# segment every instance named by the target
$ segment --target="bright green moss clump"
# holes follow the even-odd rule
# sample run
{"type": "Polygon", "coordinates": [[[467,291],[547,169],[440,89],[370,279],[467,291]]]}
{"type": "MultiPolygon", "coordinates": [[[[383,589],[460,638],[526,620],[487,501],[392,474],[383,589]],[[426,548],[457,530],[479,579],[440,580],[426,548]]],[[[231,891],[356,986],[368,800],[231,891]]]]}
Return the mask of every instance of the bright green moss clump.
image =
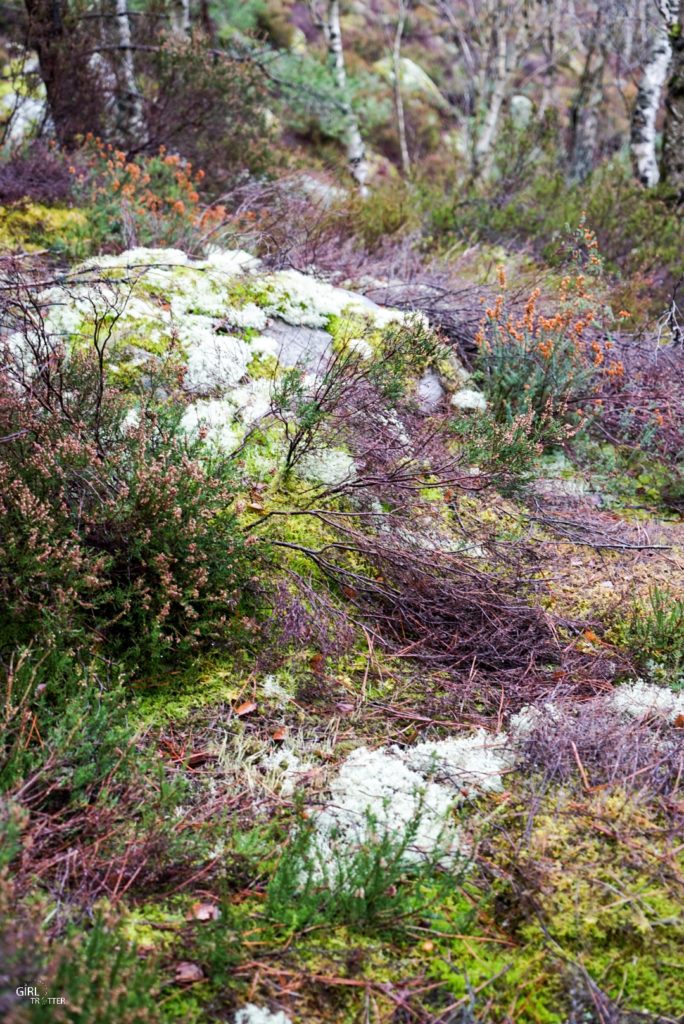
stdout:
{"type": "Polygon", "coordinates": [[[87,222],[86,215],[82,210],[63,207],[49,207],[39,204],[29,204],[10,208],[0,206],[0,249],[33,251],[53,247],[66,248],[70,239],[75,239],[82,231],[87,222]]]}
{"type": "Polygon", "coordinates": [[[507,930],[504,936],[489,930],[489,942],[460,938],[436,943],[438,955],[430,965],[431,976],[444,980],[456,998],[481,990],[481,1006],[489,1005],[487,1020],[562,1024],[586,988],[587,977],[623,1010],[679,1017],[684,1011],[680,956],[684,926],[678,883],[684,861],[656,808],[640,805],[621,791],[608,794],[599,792],[580,802],[563,792],[548,798],[523,843],[516,850],[514,834],[528,819],[529,805],[520,805],[519,824],[512,823],[506,845],[497,838],[494,854],[501,877],[510,879],[496,891],[494,907],[497,924],[507,930]]]}

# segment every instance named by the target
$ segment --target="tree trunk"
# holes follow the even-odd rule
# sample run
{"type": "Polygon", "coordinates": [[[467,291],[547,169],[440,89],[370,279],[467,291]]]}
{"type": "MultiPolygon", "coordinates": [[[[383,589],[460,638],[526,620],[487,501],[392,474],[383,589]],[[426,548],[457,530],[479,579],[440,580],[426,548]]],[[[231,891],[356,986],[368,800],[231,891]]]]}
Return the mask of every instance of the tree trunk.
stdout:
{"type": "Polygon", "coordinates": [[[509,66],[506,37],[503,25],[499,24],[496,29],[497,36],[496,45],[496,53],[493,88],[489,99],[489,103],[475,147],[474,155],[475,171],[485,178],[489,176],[493,162],[494,144],[502,107],[508,91],[509,81],[509,66]]]}
{"type": "Polygon", "coordinates": [[[67,0],[25,0],[29,18],[28,45],[36,50],[40,72],[56,137],[61,145],[70,146],[76,142],[77,136],[89,131],[98,132],[101,127],[103,99],[88,61],[79,50],[82,41],[73,26],[68,25],[68,13],[67,0]]]}
{"type": "MultiPolygon", "coordinates": [[[[491,11],[491,39],[494,44],[494,60],[493,83],[485,116],[475,144],[473,158],[473,172],[486,179],[491,174],[495,152],[495,144],[504,103],[508,98],[515,75],[518,70],[518,57],[528,44],[530,37],[530,6],[527,0],[507,7],[503,4],[493,4],[491,11]],[[512,35],[507,32],[509,27],[516,28],[512,35]]],[[[485,75],[483,86],[487,83],[486,68],[483,64],[485,75]]]]}
{"type": "Polygon", "coordinates": [[[190,0],[171,0],[171,27],[174,34],[181,37],[186,38],[190,35],[191,23],[190,4],[190,0]]]}
{"type": "Polygon", "coordinates": [[[358,121],[348,97],[346,72],[341,34],[339,0],[328,0],[326,13],[325,34],[334,75],[345,122],[345,135],[348,165],[362,196],[367,194],[367,184],[368,170],[364,143],[360,131],[358,121]]]}
{"type": "Polygon", "coordinates": [[[606,51],[605,40],[602,35],[602,16],[598,14],[586,55],[584,67],[570,113],[571,131],[569,180],[573,182],[584,182],[594,169],[599,132],[599,120],[603,97],[606,51]]]}
{"type": "Polygon", "coordinates": [[[114,23],[118,48],[116,72],[117,81],[116,98],[116,133],[127,143],[135,142],[139,144],[143,142],[146,136],[142,100],[136,84],[127,0],[115,0],[115,12],[114,23]]]}
{"type": "Polygon", "coordinates": [[[678,16],[670,34],[672,46],[672,67],[666,95],[666,116],[663,140],[663,157],[662,168],[664,180],[676,190],[681,200],[684,196],[684,0],[680,0],[678,16]]]}
{"type": "Polygon", "coordinates": [[[393,50],[393,77],[394,99],[400,150],[402,170],[405,177],[410,177],[411,171],[411,164],[406,133],[406,125],[401,83],[401,45],[409,7],[411,0],[400,0],[399,15],[395,35],[393,50]]]}
{"type": "Polygon", "coordinates": [[[663,91],[671,61],[672,49],[670,34],[677,15],[676,4],[671,0],[666,0],[661,10],[662,19],[659,23],[650,54],[644,66],[631,121],[631,139],[630,146],[635,175],[646,187],[651,188],[657,184],[660,176],[656,154],[656,121],[663,91]]]}

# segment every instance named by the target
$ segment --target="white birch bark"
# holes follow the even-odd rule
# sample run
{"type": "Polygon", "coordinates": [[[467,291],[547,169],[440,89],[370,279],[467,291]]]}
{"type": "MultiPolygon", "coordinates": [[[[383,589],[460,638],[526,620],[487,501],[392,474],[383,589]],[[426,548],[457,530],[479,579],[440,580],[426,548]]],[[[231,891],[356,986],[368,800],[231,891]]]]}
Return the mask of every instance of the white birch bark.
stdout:
{"type": "Polygon", "coordinates": [[[410,0],[399,0],[399,15],[395,35],[393,49],[393,75],[394,97],[402,170],[405,177],[410,177],[411,171],[411,163],[406,134],[406,125],[401,82],[401,46],[410,0]]]}
{"type": "Polygon", "coordinates": [[[494,82],[487,109],[475,147],[475,168],[483,177],[487,178],[491,170],[494,143],[502,107],[508,91],[508,52],[506,36],[503,26],[499,25],[497,29],[496,53],[494,67],[494,82]]]}
{"type": "Polygon", "coordinates": [[[670,33],[677,16],[677,3],[665,0],[659,7],[660,18],[650,53],[644,65],[631,120],[630,150],[636,177],[648,188],[652,188],[658,183],[660,175],[656,153],[656,121],[672,58],[670,33]]]}
{"type": "Polygon", "coordinates": [[[191,25],[190,0],[171,0],[171,24],[172,32],[176,35],[185,38],[190,35],[191,25]]]}
{"type": "Polygon", "coordinates": [[[117,70],[117,95],[116,99],[117,117],[117,127],[127,139],[141,141],[146,133],[141,95],[136,85],[130,24],[127,4],[127,0],[115,0],[115,12],[114,23],[120,55],[117,70]]]}
{"type": "Polygon", "coordinates": [[[345,122],[345,138],[348,164],[351,173],[358,186],[361,195],[365,196],[368,191],[367,186],[368,170],[365,147],[357,119],[348,97],[346,72],[340,25],[340,9],[339,0],[328,0],[326,12],[325,33],[330,58],[345,122]]]}

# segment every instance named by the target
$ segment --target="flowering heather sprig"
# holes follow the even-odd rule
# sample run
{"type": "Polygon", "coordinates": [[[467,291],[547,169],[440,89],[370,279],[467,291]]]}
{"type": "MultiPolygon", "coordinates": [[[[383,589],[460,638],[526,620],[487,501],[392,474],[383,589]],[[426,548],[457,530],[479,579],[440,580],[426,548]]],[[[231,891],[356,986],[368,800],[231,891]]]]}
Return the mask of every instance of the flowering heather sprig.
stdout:
{"type": "Polygon", "coordinates": [[[247,583],[249,558],[234,512],[235,487],[231,465],[200,442],[189,441],[178,427],[180,411],[169,407],[148,411],[137,425],[126,424],[126,406],[106,386],[96,435],[88,416],[76,418],[73,405],[94,380],[85,360],[61,358],[56,379],[62,389],[59,401],[48,401],[40,371],[23,378],[5,349],[0,389],[0,511],[3,527],[0,543],[0,600],[4,608],[0,650],[40,637],[48,646],[58,643],[82,644],[147,666],[173,651],[183,651],[220,639],[247,583]]]}
{"type": "Polygon", "coordinates": [[[202,169],[194,170],[191,162],[171,153],[162,144],[155,155],[128,159],[124,152],[94,136],[88,135],[78,162],[68,167],[83,201],[94,209],[92,225],[105,243],[109,237],[119,235],[126,244],[161,245],[176,245],[209,233],[225,220],[226,211],[223,205],[203,206],[200,197],[204,173],[202,169]]]}
{"type": "MultiPolygon", "coordinates": [[[[625,374],[622,362],[611,355],[612,342],[605,339],[602,325],[606,314],[596,297],[587,287],[587,277],[578,265],[576,272],[563,278],[560,284],[558,309],[550,316],[539,311],[540,288],[535,288],[530,294],[521,313],[513,312],[508,301],[505,270],[501,268],[498,275],[500,290],[494,302],[486,308],[476,338],[479,349],[479,370],[488,391],[493,410],[498,418],[505,421],[531,409],[539,418],[564,419],[569,413],[579,423],[583,414],[580,404],[591,399],[602,376],[615,380],[625,374]]],[[[596,249],[594,235],[584,227],[582,236],[593,257],[596,249]]]]}

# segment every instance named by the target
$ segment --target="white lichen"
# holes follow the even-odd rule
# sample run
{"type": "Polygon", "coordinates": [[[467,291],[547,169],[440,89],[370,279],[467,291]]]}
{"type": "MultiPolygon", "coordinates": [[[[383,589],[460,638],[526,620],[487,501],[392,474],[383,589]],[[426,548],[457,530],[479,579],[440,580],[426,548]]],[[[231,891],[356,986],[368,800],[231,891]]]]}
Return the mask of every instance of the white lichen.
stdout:
{"type": "Polygon", "coordinates": [[[291,747],[283,746],[272,751],[261,760],[260,765],[269,780],[279,789],[282,796],[292,798],[298,787],[302,785],[306,778],[314,769],[314,765],[301,759],[291,747]]]}
{"type": "Polygon", "coordinates": [[[329,448],[322,450],[307,452],[298,465],[298,474],[305,479],[323,484],[329,487],[338,486],[354,479],[356,470],[353,458],[344,450],[336,448],[329,448]]]}
{"type": "Polygon", "coordinates": [[[362,746],[350,754],[331,783],[329,803],[315,817],[316,833],[314,843],[315,858],[321,874],[325,874],[329,865],[352,856],[361,844],[371,839],[389,835],[401,843],[410,834],[404,857],[408,863],[428,859],[450,864],[465,854],[467,847],[465,839],[449,819],[449,813],[458,796],[450,787],[430,781],[422,774],[407,766],[399,752],[392,750],[369,750],[362,746]]]}
{"type": "Polygon", "coordinates": [[[631,683],[626,683],[616,688],[608,699],[609,706],[617,712],[633,718],[640,718],[650,716],[654,716],[674,722],[680,715],[684,716],[684,692],[675,692],[666,687],[650,684],[640,678],[631,683]]]}
{"type": "Polygon", "coordinates": [[[325,329],[331,317],[346,314],[366,316],[375,327],[380,328],[397,321],[401,322],[406,319],[406,314],[399,310],[379,306],[363,296],[332,285],[317,278],[292,270],[276,272],[267,279],[269,294],[265,307],[268,312],[281,318],[291,325],[325,329]]]}
{"type": "Polygon", "coordinates": [[[358,748],[348,756],[329,785],[329,797],[324,807],[315,814],[314,865],[320,875],[329,877],[328,865],[347,861],[362,844],[388,836],[400,843],[409,838],[403,856],[407,863],[429,859],[448,866],[468,858],[471,845],[462,830],[455,825],[451,812],[455,806],[472,797],[502,790],[504,774],[512,770],[516,752],[506,733],[491,734],[481,729],[468,734],[439,741],[428,741],[406,748],[393,746],[372,751],[365,747],[358,748]]]}
{"type": "Polygon", "coordinates": [[[462,388],[453,394],[451,398],[451,403],[452,407],[462,410],[482,411],[483,413],[487,408],[487,403],[483,393],[472,388],[462,388]]]}
{"type": "Polygon", "coordinates": [[[425,776],[434,776],[435,780],[447,782],[464,796],[472,796],[476,794],[499,791],[503,788],[503,775],[512,768],[514,757],[507,735],[503,733],[492,734],[480,729],[472,733],[439,741],[431,741],[420,743],[404,751],[402,756],[405,763],[425,776]]]}
{"type": "Polygon", "coordinates": [[[234,1019],[235,1024],[292,1024],[290,1018],[282,1011],[272,1011],[265,1007],[260,1007],[253,1003],[249,1003],[236,1012],[234,1019]]]}
{"type": "Polygon", "coordinates": [[[181,422],[181,426],[187,433],[195,435],[201,430],[208,440],[228,451],[232,451],[239,443],[243,433],[233,422],[236,410],[232,402],[225,400],[217,399],[215,400],[199,400],[188,406],[183,415],[181,422]]]}

